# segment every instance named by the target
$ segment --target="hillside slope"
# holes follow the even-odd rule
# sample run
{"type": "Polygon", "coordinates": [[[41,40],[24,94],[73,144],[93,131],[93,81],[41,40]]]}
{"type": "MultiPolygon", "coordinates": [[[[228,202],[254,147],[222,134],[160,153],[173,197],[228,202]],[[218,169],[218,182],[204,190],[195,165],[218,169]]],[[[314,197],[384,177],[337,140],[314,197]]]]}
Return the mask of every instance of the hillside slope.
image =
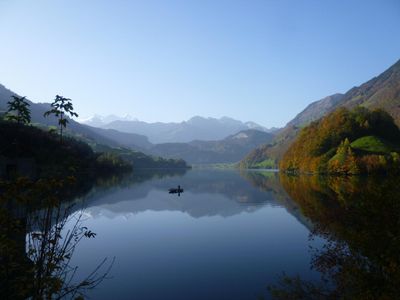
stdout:
{"type": "Polygon", "coordinates": [[[361,106],[372,109],[379,108],[383,109],[391,115],[398,126],[400,125],[400,60],[378,76],[371,79],[358,87],[354,87],[344,94],[335,94],[314,102],[301,112],[280,131],[272,143],[261,146],[247,155],[242,161],[240,165],[244,168],[250,168],[257,167],[261,165],[273,167],[277,166],[283,155],[295,139],[300,127],[304,126],[318,119],[340,107],[353,108],[357,106],[361,106]]]}
{"type": "MultiPolygon", "coordinates": [[[[86,125],[81,124],[73,120],[69,120],[69,122],[66,133],[81,138],[86,141],[90,140],[113,147],[128,147],[135,150],[142,150],[151,146],[146,136],[135,134],[118,132],[114,130],[111,130],[96,128],[86,125]]],[[[51,108],[49,103],[35,103],[28,101],[30,104],[32,124],[34,123],[46,126],[57,126],[57,120],[51,116],[46,118],[42,115],[51,108]]],[[[11,100],[11,95],[18,95],[0,84],[0,112],[3,112],[7,110],[7,102],[11,100]]]]}
{"type": "Polygon", "coordinates": [[[357,106],[362,106],[370,109],[379,108],[383,109],[391,115],[398,126],[400,126],[400,60],[378,76],[361,85],[361,86],[352,88],[346,93],[338,104],[337,107],[343,106],[349,108],[353,108],[357,106]]]}
{"type": "Polygon", "coordinates": [[[74,176],[78,178],[85,178],[131,170],[130,165],[115,157],[110,156],[106,159],[99,153],[95,153],[86,143],[70,138],[64,138],[62,144],[58,135],[41,129],[34,126],[24,125],[20,125],[14,122],[0,120],[0,177],[4,176],[7,177],[19,175],[41,178],[52,177],[61,177],[74,176]]]}
{"type": "Polygon", "coordinates": [[[325,115],[333,110],[343,98],[345,95],[338,93],[333,95],[328,96],[320,100],[314,102],[309,105],[292,120],[288,123],[286,127],[291,126],[297,126],[301,127],[307,125],[311,122],[319,119],[325,115]]]}

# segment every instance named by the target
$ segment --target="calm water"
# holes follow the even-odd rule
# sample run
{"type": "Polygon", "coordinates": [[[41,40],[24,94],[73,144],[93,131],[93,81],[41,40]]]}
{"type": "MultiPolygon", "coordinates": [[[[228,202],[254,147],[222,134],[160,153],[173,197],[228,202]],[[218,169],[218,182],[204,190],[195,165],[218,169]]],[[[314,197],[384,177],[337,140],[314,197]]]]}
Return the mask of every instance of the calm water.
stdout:
{"type": "Polygon", "coordinates": [[[64,181],[44,180],[33,183],[25,179],[0,184],[1,195],[0,218],[0,299],[52,298],[65,295],[73,299],[81,293],[94,299],[266,299],[273,297],[280,299],[400,299],[400,177],[345,177],[291,176],[269,172],[248,172],[209,170],[190,171],[136,172],[124,178],[112,178],[97,182],[94,188],[85,182],[78,186],[64,181]],[[168,188],[181,186],[186,190],[180,196],[168,193],[168,188]]]}
{"type": "Polygon", "coordinates": [[[118,183],[96,188],[81,200],[86,207],[84,224],[97,234],[96,238],[82,241],[75,251],[71,265],[79,265],[78,278],[90,272],[104,257],[115,258],[115,262],[109,274],[110,279],[106,279],[95,289],[87,293],[92,299],[257,299],[261,295],[268,300],[267,286],[275,283],[284,270],[289,276],[299,274],[303,279],[312,280],[319,278],[319,273],[310,270],[311,254],[308,247],[319,248],[322,243],[320,237],[310,241],[309,235],[313,224],[301,214],[298,206],[288,195],[282,186],[276,173],[269,173],[210,170],[191,170],[182,175],[139,173],[118,183]],[[186,190],[180,196],[167,193],[168,189],[180,185],[186,190]]]}

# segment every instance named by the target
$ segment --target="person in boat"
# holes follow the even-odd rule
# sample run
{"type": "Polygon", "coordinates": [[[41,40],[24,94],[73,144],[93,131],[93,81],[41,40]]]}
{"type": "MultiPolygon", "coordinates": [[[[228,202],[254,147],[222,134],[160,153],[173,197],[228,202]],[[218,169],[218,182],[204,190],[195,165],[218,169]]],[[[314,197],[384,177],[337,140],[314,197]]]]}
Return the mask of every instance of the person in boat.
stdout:
{"type": "Polygon", "coordinates": [[[169,193],[177,193],[179,194],[183,192],[183,190],[180,186],[179,184],[178,187],[179,188],[171,188],[169,189],[169,193]]]}

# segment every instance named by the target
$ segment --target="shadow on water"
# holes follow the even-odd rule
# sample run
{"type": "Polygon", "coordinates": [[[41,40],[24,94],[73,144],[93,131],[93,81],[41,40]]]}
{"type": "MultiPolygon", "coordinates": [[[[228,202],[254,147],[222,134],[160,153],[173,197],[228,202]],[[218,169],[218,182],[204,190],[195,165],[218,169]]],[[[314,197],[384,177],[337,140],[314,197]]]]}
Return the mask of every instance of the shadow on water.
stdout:
{"type": "Polygon", "coordinates": [[[321,281],[316,283],[304,280],[299,276],[293,276],[283,275],[278,282],[268,288],[275,299],[396,299],[400,293],[400,203],[399,199],[400,191],[400,177],[346,177],[288,176],[281,173],[280,181],[287,193],[299,206],[303,215],[313,222],[313,228],[311,238],[322,237],[326,242],[322,248],[316,249],[311,249],[312,255],[311,267],[321,273],[321,281]]]}

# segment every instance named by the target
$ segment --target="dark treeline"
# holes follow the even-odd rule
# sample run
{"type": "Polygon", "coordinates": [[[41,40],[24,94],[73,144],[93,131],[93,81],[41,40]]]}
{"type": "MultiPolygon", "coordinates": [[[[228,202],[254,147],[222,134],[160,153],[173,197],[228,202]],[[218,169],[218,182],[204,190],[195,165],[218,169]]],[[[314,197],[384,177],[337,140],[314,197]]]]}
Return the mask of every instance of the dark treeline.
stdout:
{"type": "Polygon", "coordinates": [[[9,175],[20,172],[20,175],[26,175],[40,177],[48,177],[55,176],[60,177],[74,176],[87,179],[87,177],[110,175],[119,172],[125,172],[130,171],[134,168],[187,168],[186,163],[182,160],[166,159],[149,156],[139,152],[121,148],[114,148],[93,142],[87,144],[75,136],[65,135],[65,131],[69,122],[69,117],[79,116],[74,110],[71,99],[57,95],[50,107],[50,110],[44,113],[45,117],[52,115],[58,120],[58,135],[54,129],[42,125],[40,129],[30,125],[30,103],[23,97],[13,96],[8,103],[8,110],[0,122],[0,176],[9,175]]]}
{"type": "MultiPolygon", "coordinates": [[[[111,154],[105,157],[104,154],[96,153],[85,143],[65,136],[62,145],[58,136],[53,133],[46,132],[38,128],[6,121],[0,121],[0,157],[3,157],[3,171],[7,172],[7,165],[13,164],[17,166],[23,164],[23,168],[30,173],[34,173],[34,177],[59,177],[76,176],[77,178],[90,177],[103,174],[114,171],[127,171],[131,170],[131,166],[115,155],[111,154]]],[[[9,173],[18,170],[8,170],[9,173]]]]}

